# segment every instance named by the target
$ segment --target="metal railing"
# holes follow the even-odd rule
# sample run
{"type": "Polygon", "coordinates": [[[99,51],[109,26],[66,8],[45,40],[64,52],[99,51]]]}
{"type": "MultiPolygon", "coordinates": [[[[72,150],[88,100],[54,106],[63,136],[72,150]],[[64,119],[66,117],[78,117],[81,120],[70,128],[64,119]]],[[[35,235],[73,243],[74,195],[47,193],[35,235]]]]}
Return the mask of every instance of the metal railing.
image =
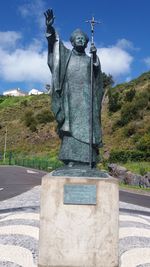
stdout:
{"type": "Polygon", "coordinates": [[[0,165],[14,165],[27,167],[36,169],[48,171],[53,170],[62,166],[63,164],[58,159],[53,157],[53,158],[48,157],[44,158],[39,158],[32,156],[26,156],[18,154],[14,154],[11,152],[7,152],[6,156],[5,154],[5,160],[2,154],[1,152],[0,155],[0,165]]]}

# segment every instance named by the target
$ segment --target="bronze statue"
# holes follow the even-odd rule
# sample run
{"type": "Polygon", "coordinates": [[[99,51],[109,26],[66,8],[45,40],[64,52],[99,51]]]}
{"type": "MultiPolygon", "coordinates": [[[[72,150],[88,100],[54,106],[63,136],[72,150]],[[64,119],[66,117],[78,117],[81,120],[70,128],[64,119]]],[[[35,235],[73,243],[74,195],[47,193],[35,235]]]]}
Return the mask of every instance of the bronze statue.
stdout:
{"type": "Polygon", "coordinates": [[[53,26],[54,20],[53,10],[49,9],[44,13],[46,20],[46,35],[48,42],[48,65],[52,74],[52,110],[58,124],[58,134],[62,141],[59,155],[59,159],[69,166],[73,166],[77,164],[88,165],[90,161],[89,149],[90,143],[90,133],[92,133],[92,168],[96,164],[99,152],[99,149],[102,145],[101,121],[100,117],[101,109],[101,104],[103,93],[101,68],[99,59],[96,53],[97,51],[93,42],[90,49],[92,57],[92,68],[91,65],[91,58],[85,52],[89,39],[87,35],[79,29],[75,30],[71,35],[70,40],[74,49],[70,50],[65,47],[60,39],[53,26]],[[92,89],[93,87],[92,98],[93,108],[91,111],[91,70],[92,72],[92,89]],[[90,112],[92,115],[92,129],[90,125],[90,112]]]}

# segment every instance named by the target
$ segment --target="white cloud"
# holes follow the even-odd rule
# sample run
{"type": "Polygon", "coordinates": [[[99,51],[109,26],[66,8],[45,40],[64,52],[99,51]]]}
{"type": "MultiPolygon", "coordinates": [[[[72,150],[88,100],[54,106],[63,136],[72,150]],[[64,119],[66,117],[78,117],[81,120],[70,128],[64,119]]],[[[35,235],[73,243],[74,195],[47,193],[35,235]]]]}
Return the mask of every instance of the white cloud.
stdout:
{"type": "Polygon", "coordinates": [[[21,39],[22,36],[21,33],[13,31],[7,31],[5,32],[0,32],[0,47],[5,49],[10,48],[14,48],[19,39],[21,39]]]}
{"type": "Polygon", "coordinates": [[[29,50],[17,49],[16,51],[11,54],[6,54],[3,50],[0,54],[0,57],[2,54],[3,58],[0,64],[1,66],[1,74],[3,78],[7,81],[12,81],[25,82],[29,81],[36,82],[44,82],[44,83],[48,82],[49,78],[49,72],[48,68],[46,64],[47,60],[47,53],[45,52],[39,53],[35,51],[29,50]]]}
{"type": "MultiPolygon", "coordinates": [[[[50,71],[47,65],[47,49],[43,49],[43,44],[39,40],[35,39],[26,47],[21,46],[20,50],[17,46],[17,42],[21,37],[20,33],[12,32],[5,32],[0,34],[4,35],[3,41],[0,41],[0,59],[1,57],[0,66],[0,78],[8,82],[22,82],[35,83],[50,83],[51,77],[50,71]],[[14,47],[12,51],[8,45],[12,42],[14,47]]],[[[118,42],[115,46],[107,47],[97,48],[97,52],[101,61],[102,69],[105,73],[110,74],[116,79],[123,75],[130,76],[131,66],[133,59],[129,52],[125,51],[126,50],[118,46],[118,42]]],[[[72,47],[70,42],[64,42],[67,47],[71,49],[72,47]]],[[[145,62],[149,60],[150,65],[150,58],[147,58],[145,62]]],[[[90,49],[88,47],[87,51],[90,49]]]]}
{"type": "MultiPolygon", "coordinates": [[[[38,40],[34,39],[32,43],[27,47],[23,48],[18,48],[10,49],[6,49],[6,45],[4,48],[4,42],[2,45],[0,42],[0,75],[1,79],[2,79],[8,82],[26,82],[35,83],[33,82],[40,83],[49,83],[51,78],[50,72],[47,65],[47,50],[43,50],[42,48],[42,44],[38,40]]],[[[15,43],[15,37],[14,39],[14,45],[15,43]]],[[[11,35],[14,36],[16,35],[11,35]]]]}
{"type": "Polygon", "coordinates": [[[133,60],[133,57],[128,53],[124,50],[116,46],[111,46],[113,47],[104,48],[106,47],[98,49],[98,54],[101,62],[102,70],[103,71],[107,74],[111,74],[114,78],[116,78],[121,75],[129,74],[131,69],[131,64],[133,60]]]}
{"type": "Polygon", "coordinates": [[[36,21],[36,22],[40,28],[41,29],[43,29],[45,25],[44,17],[43,13],[45,10],[45,2],[42,0],[33,0],[30,2],[25,3],[27,4],[20,5],[18,9],[19,9],[19,11],[22,16],[23,17],[29,19],[29,18],[36,21]]]}
{"type": "Polygon", "coordinates": [[[144,63],[146,64],[149,69],[150,65],[150,57],[148,57],[144,59],[144,63]]]}
{"type": "Polygon", "coordinates": [[[130,41],[124,38],[120,39],[117,41],[117,42],[116,46],[122,49],[129,50],[139,50],[139,48],[135,47],[133,43],[130,41]]]}
{"type": "Polygon", "coordinates": [[[42,51],[43,47],[43,42],[38,39],[34,38],[30,44],[28,46],[27,50],[35,51],[40,53],[42,51]]]}

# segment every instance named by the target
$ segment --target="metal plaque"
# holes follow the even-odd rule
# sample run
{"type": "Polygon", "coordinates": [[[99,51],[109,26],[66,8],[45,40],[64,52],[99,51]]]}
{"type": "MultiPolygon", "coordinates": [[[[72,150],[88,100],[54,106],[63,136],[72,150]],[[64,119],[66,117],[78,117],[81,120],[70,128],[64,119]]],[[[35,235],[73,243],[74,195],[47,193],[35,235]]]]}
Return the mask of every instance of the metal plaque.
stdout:
{"type": "Polygon", "coordinates": [[[96,205],[96,185],[74,184],[67,184],[65,185],[64,186],[64,204],[85,205],[96,205]]]}

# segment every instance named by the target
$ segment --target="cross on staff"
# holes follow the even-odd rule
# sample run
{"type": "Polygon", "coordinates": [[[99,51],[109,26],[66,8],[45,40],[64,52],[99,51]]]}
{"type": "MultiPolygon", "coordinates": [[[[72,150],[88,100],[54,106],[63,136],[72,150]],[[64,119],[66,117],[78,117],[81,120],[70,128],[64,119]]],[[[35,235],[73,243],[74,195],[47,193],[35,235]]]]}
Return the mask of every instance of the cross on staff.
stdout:
{"type": "Polygon", "coordinates": [[[101,24],[101,22],[100,21],[96,21],[93,15],[91,20],[87,20],[86,23],[90,23],[91,27],[91,43],[93,46],[94,42],[94,30],[95,24],[101,24]]]}
{"type": "MultiPolygon", "coordinates": [[[[89,165],[91,169],[94,167],[93,164],[93,54],[91,51],[91,80],[90,97],[90,101],[89,118],[89,165]]],[[[94,46],[94,30],[95,24],[100,24],[101,22],[95,20],[93,15],[92,18],[93,19],[85,21],[88,23],[90,23],[91,27],[91,46],[94,46]]]]}

